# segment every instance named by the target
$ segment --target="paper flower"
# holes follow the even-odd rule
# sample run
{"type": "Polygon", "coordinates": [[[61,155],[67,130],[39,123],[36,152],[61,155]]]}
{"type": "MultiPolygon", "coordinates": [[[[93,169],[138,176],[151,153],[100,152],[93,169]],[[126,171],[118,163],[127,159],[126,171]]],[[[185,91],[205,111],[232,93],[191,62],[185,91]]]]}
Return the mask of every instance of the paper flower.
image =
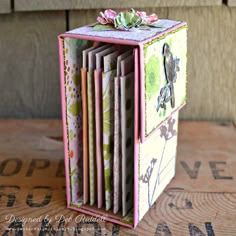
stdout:
{"type": "Polygon", "coordinates": [[[158,20],[158,16],[155,14],[147,15],[147,13],[143,11],[135,11],[132,7],[131,10],[127,11],[123,11],[117,14],[114,10],[109,9],[104,11],[105,12],[100,12],[100,16],[97,17],[98,24],[94,25],[94,30],[112,30],[116,29],[123,30],[131,30],[136,28],[143,29],[149,29],[149,27],[163,27],[159,24],[158,20]]]}
{"type": "Polygon", "coordinates": [[[124,30],[128,30],[132,28],[140,26],[142,22],[142,20],[136,13],[132,12],[121,12],[115,17],[114,24],[115,28],[118,29],[124,30]]]}
{"type": "Polygon", "coordinates": [[[158,16],[155,14],[154,13],[150,15],[147,15],[146,12],[142,11],[138,11],[136,12],[138,16],[142,19],[142,25],[149,25],[154,23],[158,21],[158,16]]]}
{"type": "Polygon", "coordinates": [[[98,16],[97,21],[101,24],[105,25],[106,24],[114,24],[114,20],[117,15],[117,14],[114,10],[108,9],[109,10],[105,10],[103,14],[103,12],[100,12],[100,16],[98,16]]]}

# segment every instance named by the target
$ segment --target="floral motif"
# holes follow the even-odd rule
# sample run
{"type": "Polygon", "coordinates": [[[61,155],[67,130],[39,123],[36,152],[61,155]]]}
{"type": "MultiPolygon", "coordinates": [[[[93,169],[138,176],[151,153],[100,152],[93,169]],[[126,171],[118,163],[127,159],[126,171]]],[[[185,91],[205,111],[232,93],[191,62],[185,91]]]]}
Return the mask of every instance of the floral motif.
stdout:
{"type": "Polygon", "coordinates": [[[132,28],[139,27],[141,25],[142,21],[142,19],[134,12],[120,12],[117,16],[114,21],[114,25],[116,29],[127,30],[131,29],[132,28]]]}
{"type": "Polygon", "coordinates": [[[123,11],[119,13],[117,13],[113,10],[109,9],[104,11],[105,12],[100,12],[100,16],[97,17],[98,25],[97,23],[94,27],[95,30],[111,30],[115,29],[124,30],[129,30],[137,28],[142,29],[149,29],[149,27],[163,27],[159,24],[158,20],[158,16],[155,14],[147,15],[147,13],[143,11],[136,11],[132,8],[128,11],[123,11]]]}
{"type": "Polygon", "coordinates": [[[154,13],[150,15],[147,15],[146,12],[142,11],[138,11],[136,12],[139,17],[141,17],[142,21],[142,24],[147,25],[151,24],[157,21],[158,21],[158,16],[154,13]]]}
{"type": "Polygon", "coordinates": [[[175,106],[175,102],[174,83],[176,82],[177,76],[177,72],[180,70],[179,65],[179,60],[181,59],[175,58],[173,57],[172,53],[168,44],[166,42],[163,47],[164,65],[166,80],[166,85],[160,90],[160,94],[157,99],[157,112],[158,112],[160,108],[164,108],[166,111],[166,103],[170,101],[171,103],[171,107],[174,108],[175,106]]]}
{"type": "Polygon", "coordinates": [[[145,174],[140,177],[139,179],[144,183],[148,185],[148,203],[150,208],[153,203],[153,200],[157,186],[160,184],[160,178],[162,163],[165,153],[167,142],[174,137],[177,136],[177,131],[175,130],[175,126],[176,120],[173,118],[170,119],[160,127],[160,137],[163,138],[164,138],[165,142],[160,159],[160,160],[156,177],[154,186],[152,189],[150,186],[150,180],[152,176],[154,168],[155,164],[156,164],[157,160],[156,158],[152,158],[150,164],[146,170],[145,174]]]}
{"type": "Polygon", "coordinates": [[[117,15],[117,14],[114,10],[108,9],[109,10],[105,10],[104,14],[103,12],[100,12],[100,16],[98,16],[97,21],[101,24],[105,25],[106,24],[114,24],[114,20],[117,15]]]}

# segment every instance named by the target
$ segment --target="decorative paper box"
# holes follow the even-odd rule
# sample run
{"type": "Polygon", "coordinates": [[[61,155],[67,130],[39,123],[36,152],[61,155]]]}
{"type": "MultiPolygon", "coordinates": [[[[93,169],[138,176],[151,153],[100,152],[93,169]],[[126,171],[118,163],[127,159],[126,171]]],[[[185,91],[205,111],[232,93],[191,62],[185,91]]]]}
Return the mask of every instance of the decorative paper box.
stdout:
{"type": "MultiPolygon", "coordinates": [[[[67,197],[68,207],[83,213],[97,217],[102,217],[108,221],[129,227],[135,227],[175,175],[175,169],[178,127],[178,112],[185,104],[186,98],[187,27],[185,22],[160,19],[161,28],[151,28],[147,30],[122,31],[116,29],[109,31],[95,30],[90,26],[86,26],[69,31],[59,36],[60,71],[61,83],[61,96],[63,125],[65,166],[67,197]],[[134,82],[132,87],[133,111],[132,121],[133,129],[131,144],[133,148],[132,161],[132,171],[128,173],[132,188],[126,189],[127,199],[120,204],[131,206],[131,210],[122,215],[121,209],[115,215],[112,210],[106,211],[103,192],[102,208],[98,208],[96,198],[94,204],[84,203],[84,177],[89,169],[84,169],[83,156],[83,101],[81,80],[82,56],[82,51],[92,45],[96,45],[100,43],[105,43],[126,46],[126,50],[131,49],[134,57],[134,82]]],[[[95,181],[99,182],[98,177],[104,182],[104,176],[95,176],[95,181]]],[[[97,98],[95,93],[94,97],[96,106],[97,98]]]]}

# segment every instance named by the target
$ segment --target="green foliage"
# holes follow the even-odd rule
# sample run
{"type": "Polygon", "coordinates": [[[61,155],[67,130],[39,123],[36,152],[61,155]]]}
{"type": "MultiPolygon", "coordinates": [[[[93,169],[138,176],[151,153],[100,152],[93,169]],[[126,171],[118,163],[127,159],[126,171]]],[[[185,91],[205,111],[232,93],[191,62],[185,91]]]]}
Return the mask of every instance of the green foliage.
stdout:
{"type": "Polygon", "coordinates": [[[146,98],[148,102],[152,97],[153,96],[157,96],[160,89],[160,63],[157,56],[156,55],[152,55],[149,59],[146,65],[146,81],[145,79],[146,85],[145,83],[146,89],[146,98]]]}
{"type": "Polygon", "coordinates": [[[69,133],[69,141],[72,141],[76,136],[75,132],[72,131],[74,130],[70,130],[69,133]]]}
{"type": "Polygon", "coordinates": [[[110,173],[110,169],[105,169],[105,174],[104,172],[105,176],[105,190],[110,192],[111,190],[111,182],[110,173]]]}
{"type": "Polygon", "coordinates": [[[114,27],[113,26],[109,24],[105,25],[101,24],[96,24],[93,28],[94,31],[104,31],[109,30],[107,31],[111,30],[114,30],[114,27]]]}
{"type": "Polygon", "coordinates": [[[78,102],[73,103],[69,105],[69,113],[73,115],[74,116],[78,116],[81,111],[81,106],[80,102],[76,101],[78,102]]]}
{"type": "Polygon", "coordinates": [[[114,21],[115,28],[122,29],[127,29],[127,30],[140,25],[142,22],[142,20],[136,13],[132,12],[120,12],[116,17],[114,21]]]}
{"type": "Polygon", "coordinates": [[[72,79],[73,79],[74,84],[77,86],[78,86],[81,79],[79,75],[77,74],[75,74],[72,79]]]}

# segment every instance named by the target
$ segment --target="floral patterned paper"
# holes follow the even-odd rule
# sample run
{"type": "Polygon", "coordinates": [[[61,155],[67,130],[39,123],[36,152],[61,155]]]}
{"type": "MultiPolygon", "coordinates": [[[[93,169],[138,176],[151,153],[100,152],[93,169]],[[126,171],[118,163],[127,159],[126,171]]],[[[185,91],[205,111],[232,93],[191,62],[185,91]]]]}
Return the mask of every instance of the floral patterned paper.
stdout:
{"type": "Polygon", "coordinates": [[[111,208],[112,200],[112,175],[113,159],[112,161],[113,153],[113,132],[114,126],[113,128],[114,112],[114,107],[113,103],[114,99],[114,78],[116,74],[116,70],[111,70],[113,71],[104,72],[102,76],[103,77],[102,81],[103,99],[103,105],[102,103],[103,109],[103,156],[104,164],[105,186],[105,207],[107,211],[111,208]]]}
{"type": "Polygon", "coordinates": [[[93,72],[88,72],[87,75],[87,85],[88,105],[88,126],[89,146],[89,183],[90,195],[89,197],[90,201],[90,205],[94,204],[96,200],[96,179],[95,181],[96,173],[96,160],[95,156],[96,150],[95,141],[95,137],[94,108],[94,88],[93,83],[94,85],[94,79],[93,72]]]}
{"type": "Polygon", "coordinates": [[[156,128],[178,108],[185,103],[186,99],[186,73],[187,49],[186,45],[187,45],[186,27],[182,27],[176,31],[171,32],[166,36],[162,38],[158,38],[149,43],[147,43],[144,47],[145,79],[145,136],[148,136],[156,128]],[[179,70],[177,73],[177,78],[174,84],[175,96],[175,105],[176,106],[172,107],[170,102],[166,104],[166,109],[158,109],[158,97],[160,97],[160,92],[162,88],[167,84],[166,79],[164,61],[163,48],[165,44],[168,44],[174,56],[178,58],[179,64],[179,70]]]}
{"type": "Polygon", "coordinates": [[[140,221],[148,210],[153,204],[169,182],[174,176],[175,172],[176,152],[177,143],[178,121],[178,112],[177,112],[165,122],[163,124],[152,136],[143,143],[140,142],[139,147],[139,205],[139,219],[140,221]]]}
{"type": "Polygon", "coordinates": [[[128,57],[132,54],[132,50],[130,50],[126,52],[117,57],[117,77],[115,77],[114,82],[114,153],[113,174],[113,187],[114,191],[113,198],[113,212],[116,213],[118,212],[121,206],[121,157],[121,147],[120,116],[120,85],[121,65],[121,61],[128,57]]]}
{"type": "Polygon", "coordinates": [[[134,175],[134,168],[133,170],[134,162],[134,104],[134,74],[133,72],[125,76],[120,77],[120,81],[121,101],[120,105],[121,115],[121,139],[122,161],[122,216],[125,216],[129,210],[133,207],[134,175]]]}
{"type": "Polygon", "coordinates": [[[80,202],[82,203],[81,199],[83,195],[83,166],[82,162],[83,158],[82,154],[82,139],[83,141],[82,132],[82,118],[81,85],[81,76],[80,71],[82,55],[81,51],[87,47],[87,41],[83,40],[74,39],[68,38],[64,38],[64,70],[66,102],[66,122],[67,126],[68,146],[68,154],[69,160],[70,176],[71,196],[72,202],[80,202]]]}

